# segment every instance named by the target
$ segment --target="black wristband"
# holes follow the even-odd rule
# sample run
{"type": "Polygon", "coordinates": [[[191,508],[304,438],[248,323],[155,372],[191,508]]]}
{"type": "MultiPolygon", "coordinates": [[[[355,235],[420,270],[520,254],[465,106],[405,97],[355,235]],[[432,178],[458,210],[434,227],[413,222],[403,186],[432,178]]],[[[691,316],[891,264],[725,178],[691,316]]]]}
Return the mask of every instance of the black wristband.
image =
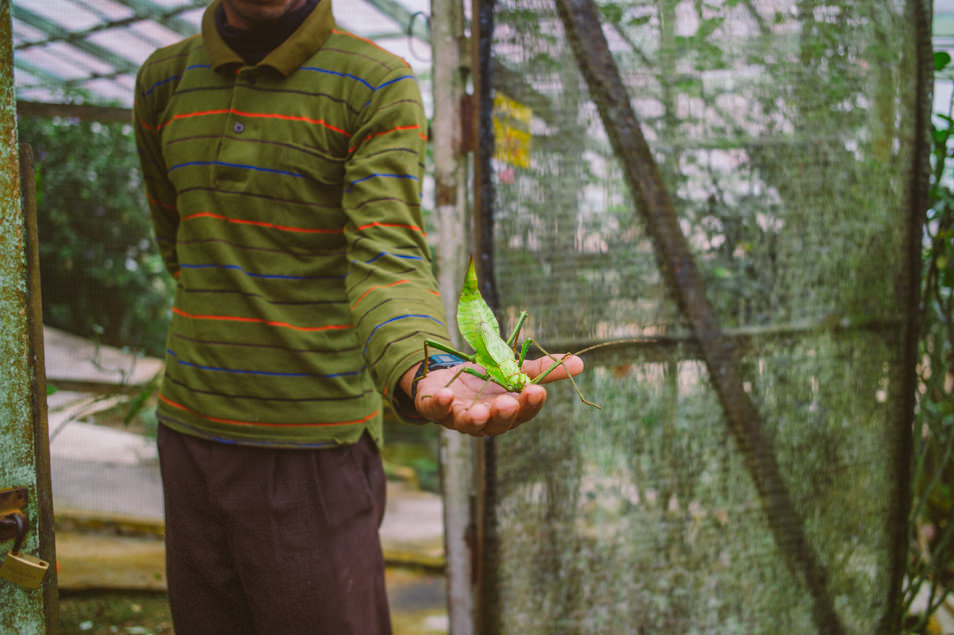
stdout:
{"type": "Polygon", "coordinates": [[[425,376],[428,372],[457,366],[467,361],[456,355],[445,353],[430,355],[418,368],[413,378],[410,396],[412,404],[416,402],[417,389],[419,380],[425,376]]]}

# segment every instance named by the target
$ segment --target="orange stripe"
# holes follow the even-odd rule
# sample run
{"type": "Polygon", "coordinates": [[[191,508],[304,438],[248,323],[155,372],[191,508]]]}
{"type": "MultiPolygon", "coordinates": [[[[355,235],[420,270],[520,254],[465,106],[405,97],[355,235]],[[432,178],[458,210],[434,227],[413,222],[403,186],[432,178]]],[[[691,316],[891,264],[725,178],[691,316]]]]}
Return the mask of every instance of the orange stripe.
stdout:
{"type": "Polygon", "coordinates": [[[156,132],[157,130],[158,129],[154,127],[147,124],[142,118],[138,118],[139,124],[142,128],[151,132],[156,132]]]}
{"type": "Polygon", "coordinates": [[[333,33],[350,37],[365,42],[382,51],[399,59],[406,67],[411,68],[407,61],[375,43],[374,41],[356,35],[350,32],[337,29],[333,29],[333,33]]]}
{"type": "Polygon", "coordinates": [[[330,330],[344,330],[352,327],[352,325],[328,325],[316,327],[305,327],[297,326],[282,322],[269,321],[259,318],[254,318],[234,316],[208,315],[189,314],[175,307],[171,310],[177,314],[190,319],[203,320],[231,321],[264,324],[271,326],[283,327],[305,332],[316,332],[330,330]]]}
{"type": "Polygon", "coordinates": [[[422,233],[422,235],[427,236],[426,232],[421,228],[414,225],[375,222],[356,227],[354,231],[362,231],[362,230],[374,227],[392,227],[408,229],[422,233]]]}
{"type": "MultiPolygon", "coordinates": [[[[223,215],[210,212],[200,212],[183,217],[183,220],[191,220],[199,218],[212,218],[236,224],[244,224],[276,229],[283,231],[303,233],[338,234],[343,233],[346,229],[316,229],[285,226],[266,222],[229,218],[223,215]]],[[[360,231],[375,227],[387,227],[407,229],[418,232],[427,237],[427,233],[417,225],[391,223],[373,222],[355,228],[353,231],[360,231]]]]}
{"type": "Polygon", "coordinates": [[[171,204],[165,203],[149,195],[148,190],[146,193],[147,199],[149,202],[161,207],[172,210],[178,209],[175,204],[171,204]]]}
{"type": "Polygon", "coordinates": [[[267,222],[229,218],[223,215],[217,214],[210,212],[200,212],[184,217],[183,220],[189,220],[206,217],[225,221],[230,223],[251,225],[275,229],[283,231],[303,233],[338,234],[342,233],[344,229],[316,229],[295,227],[279,225],[267,222]]]}
{"type": "Polygon", "coordinates": [[[377,289],[384,288],[388,288],[402,284],[411,282],[405,279],[384,285],[380,285],[369,288],[352,306],[351,309],[353,310],[368,294],[377,289]]]}
{"type": "Polygon", "coordinates": [[[366,422],[377,416],[379,412],[378,410],[364,417],[354,420],[334,422],[290,423],[279,423],[246,421],[221,418],[204,415],[171,400],[160,393],[159,398],[169,405],[189,413],[211,421],[236,425],[257,426],[282,427],[325,427],[357,424],[366,422]]]}
{"type": "Polygon", "coordinates": [[[301,116],[295,116],[265,113],[254,113],[239,111],[233,108],[225,109],[202,111],[174,115],[171,119],[157,126],[157,130],[162,128],[176,120],[209,115],[230,114],[253,118],[261,118],[303,122],[307,123],[320,125],[328,129],[344,135],[350,138],[351,134],[342,129],[331,125],[322,120],[309,118],[301,116]]]}
{"type": "MultiPolygon", "coordinates": [[[[384,135],[402,131],[413,130],[421,130],[421,125],[414,125],[412,126],[399,126],[392,129],[372,134],[369,135],[350,148],[349,147],[348,153],[352,152],[363,143],[374,138],[384,135]]],[[[423,140],[427,141],[427,136],[419,131],[418,134],[423,140]]]]}

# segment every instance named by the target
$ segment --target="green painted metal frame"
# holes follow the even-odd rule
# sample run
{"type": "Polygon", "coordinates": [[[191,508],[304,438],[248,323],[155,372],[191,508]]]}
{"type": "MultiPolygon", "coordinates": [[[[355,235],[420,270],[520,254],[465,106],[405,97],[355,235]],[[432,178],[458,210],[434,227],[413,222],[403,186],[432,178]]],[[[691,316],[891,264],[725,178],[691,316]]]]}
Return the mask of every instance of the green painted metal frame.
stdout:
{"type": "MultiPolygon", "coordinates": [[[[17,143],[15,93],[13,79],[12,24],[9,3],[0,3],[0,139],[0,243],[0,359],[5,360],[0,366],[0,488],[27,487],[30,504],[25,509],[29,522],[29,530],[23,550],[55,563],[48,437],[46,423],[44,374],[38,269],[32,178],[22,175],[32,174],[29,150],[22,152],[17,143]]],[[[0,580],[0,633],[54,633],[57,628],[57,596],[55,567],[51,567],[41,587],[31,591],[0,580]]]]}

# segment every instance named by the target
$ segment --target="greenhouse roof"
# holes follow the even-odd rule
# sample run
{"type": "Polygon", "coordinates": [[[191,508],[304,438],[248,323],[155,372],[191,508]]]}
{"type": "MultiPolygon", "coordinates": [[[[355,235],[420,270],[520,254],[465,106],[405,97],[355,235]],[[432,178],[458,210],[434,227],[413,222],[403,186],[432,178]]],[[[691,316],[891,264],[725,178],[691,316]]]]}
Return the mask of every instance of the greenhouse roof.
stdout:
{"type": "MultiPolygon", "coordinates": [[[[132,106],[136,70],[152,51],[199,32],[202,13],[209,0],[12,0],[12,22],[16,91],[20,101],[132,106]]],[[[430,55],[427,17],[430,0],[348,0],[337,4],[335,14],[338,25],[359,35],[373,39],[381,46],[406,59],[421,77],[429,75],[430,55]]]]}
{"type": "MultiPolygon", "coordinates": [[[[19,101],[131,107],[135,74],[139,66],[153,50],[199,32],[202,12],[210,0],[11,0],[16,91],[19,101]]],[[[369,38],[408,61],[422,81],[425,100],[429,102],[427,84],[430,74],[431,57],[429,44],[428,17],[431,0],[338,0],[335,13],[338,23],[344,28],[369,38]]],[[[934,0],[934,46],[954,52],[954,0],[934,0]]]]}

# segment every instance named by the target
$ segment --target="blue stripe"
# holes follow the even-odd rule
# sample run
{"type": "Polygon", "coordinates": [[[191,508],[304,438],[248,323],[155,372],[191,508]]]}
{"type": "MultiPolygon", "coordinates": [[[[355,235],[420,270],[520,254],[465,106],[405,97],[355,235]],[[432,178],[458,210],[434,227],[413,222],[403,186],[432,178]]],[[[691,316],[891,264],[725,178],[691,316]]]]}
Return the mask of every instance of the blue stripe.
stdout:
{"type": "Polygon", "coordinates": [[[332,378],[358,375],[364,371],[364,367],[357,370],[338,373],[326,374],[304,373],[295,373],[271,371],[264,371],[237,369],[210,366],[206,366],[180,359],[176,353],[171,349],[167,349],[167,353],[176,359],[178,364],[188,367],[206,371],[224,372],[234,374],[241,374],[282,377],[311,377],[332,378]]]}
{"type": "Polygon", "coordinates": [[[420,180],[416,176],[408,174],[375,173],[368,176],[352,181],[345,190],[346,193],[351,191],[356,184],[375,178],[390,178],[403,179],[420,180]]]}
{"type": "MultiPolygon", "coordinates": [[[[423,260],[423,256],[415,256],[409,255],[395,254],[387,252],[381,252],[372,258],[364,262],[364,264],[369,264],[374,262],[382,257],[387,256],[392,256],[396,258],[402,259],[413,260],[423,260]]],[[[356,264],[356,261],[351,261],[355,264],[356,264]]]]}
{"type": "Polygon", "coordinates": [[[150,95],[153,91],[162,85],[175,80],[181,79],[181,76],[175,75],[168,78],[155,82],[149,89],[144,92],[145,97],[146,96],[150,95]]]}
{"type": "Polygon", "coordinates": [[[396,78],[383,83],[378,86],[373,90],[377,90],[385,87],[391,84],[407,79],[414,79],[414,75],[407,75],[400,77],[396,78]]]}
{"type": "Polygon", "coordinates": [[[180,263],[180,268],[189,269],[201,269],[212,268],[232,270],[237,270],[252,278],[271,279],[311,280],[343,280],[347,276],[299,276],[280,274],[270,274],[252,273],[237,265],[225,265],[214,263],[200,264],[180,263]]]}
{"type": "Polygon", "coordinates": [[[426,314],[413,314],[409,315],[402,315],[391,318],[375,326],[370,333],[367,339],[361,354],[366,354],[371,339],[377,330],[389,323],[408,318],[421,318],[428,319],[439,325],[443,326],[442,322],[431,316],[426,314]]]}
{"type": "Polygon", "coordinates": [[[168,172],[184,167],[193,166],[206,166],[211,165],[247,169],[257,171],[280,174],[304,179],[304,175],[292,172],[250,165],[232,163],[217,161],[192,161],[175,165],[169,168],[168,172]]]}
{"type": "MultiPolygon", "coordinates": [[[[181,79],[182,75],[175,75],[168,78],[155,82],[149,89],[144,92],[144,95],[148,96],[158,87],[169,82],[181,79]]],[[[211,64],[195,64],[186,67],[184,70],[186,71],[200,69],[206,69],[211,68],[211,64]]]]}
{"type": "Polygon", "coordinates": [[[361,83],[371,90],[376,90],[369,83],[360,77],[356,76],[356,75],[334,71],[317,67],[301,67],[301,70],[313,71],[347,78],[355,80],[361,83]]]}

